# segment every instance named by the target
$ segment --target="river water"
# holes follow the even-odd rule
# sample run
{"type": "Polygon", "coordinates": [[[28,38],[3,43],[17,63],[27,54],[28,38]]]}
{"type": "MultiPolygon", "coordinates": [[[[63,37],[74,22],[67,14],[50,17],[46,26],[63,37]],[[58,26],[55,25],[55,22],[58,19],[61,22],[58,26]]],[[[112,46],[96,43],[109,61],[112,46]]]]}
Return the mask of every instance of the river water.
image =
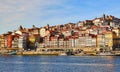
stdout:
{"type": "Polygon", "coordinates": [[[0,72],[120,72],[120,57],[118,56],[0,56],[0,72]]]}

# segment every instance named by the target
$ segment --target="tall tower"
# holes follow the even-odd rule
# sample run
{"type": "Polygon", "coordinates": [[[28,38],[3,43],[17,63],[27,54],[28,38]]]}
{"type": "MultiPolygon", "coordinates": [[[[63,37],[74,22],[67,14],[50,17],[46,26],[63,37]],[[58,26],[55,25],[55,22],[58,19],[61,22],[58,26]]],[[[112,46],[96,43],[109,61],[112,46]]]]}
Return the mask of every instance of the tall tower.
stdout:
{"type": "Polygon", "coordinates": [[[23,27],[20,25],[18,28],[18,30],[23,30],[23,27]]]}
{"type": "Polygon", "coordinates": [[[103,25],[105,25],[105,19],[106,17],[104,13],[102,19],[103,17],[103,25]]]}
{"type": "Polygon", "coordinates": [[[103,20],[105,20],[105,14],[103,14],[103,20]]]}
{"type": "Polygon", "coordinates": [[[46,26],[49,31],[49,24],[46,25],[48,26],[46,26]]]}

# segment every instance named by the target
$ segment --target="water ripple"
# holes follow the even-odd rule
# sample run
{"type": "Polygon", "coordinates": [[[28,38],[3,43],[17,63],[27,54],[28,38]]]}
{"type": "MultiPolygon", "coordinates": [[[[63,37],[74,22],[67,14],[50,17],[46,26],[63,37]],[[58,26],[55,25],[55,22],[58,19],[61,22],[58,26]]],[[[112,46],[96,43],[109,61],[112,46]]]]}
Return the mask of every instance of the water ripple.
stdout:
{"type": "Polygon", "coordinates": [[[24,62],[20,61],[8,62],[0,61],[0,63],[9,64],[36,64],[43,65],[41,64],[46,65],[72,65],[85,66],[112,66],[117,65],[115,66],[120,66],[120,64],[107,64],[93,63],[69,63],[55,62],[24,62]]]}

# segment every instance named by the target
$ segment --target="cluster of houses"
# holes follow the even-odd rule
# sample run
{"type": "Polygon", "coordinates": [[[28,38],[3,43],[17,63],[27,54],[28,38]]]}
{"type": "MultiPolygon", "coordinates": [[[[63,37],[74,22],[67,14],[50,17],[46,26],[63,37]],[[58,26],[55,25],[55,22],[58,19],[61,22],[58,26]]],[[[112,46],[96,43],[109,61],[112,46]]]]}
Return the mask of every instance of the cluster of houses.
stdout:
{"type": "Polygon", "coordinates": [[[0,36],[0,49],[15,48],[21,48],[25,50],[35,50],[38,48],[78,48],[82,49],[87,48],[96,48],[96,50],[120,50],[120,19],[110,15],[108,16],[106,16],[105,13],[102,17],[91,20],[80,21],[76,23],[68,23],[63,25],[61,24],[54,26],[49,26],[49,24],[43,27],[35,27],[34,24],[32,28],[24,28],[21,26],[20,25],[18,29],[11,32],[6,32],[8,33],[2,34],[0,36]]]}

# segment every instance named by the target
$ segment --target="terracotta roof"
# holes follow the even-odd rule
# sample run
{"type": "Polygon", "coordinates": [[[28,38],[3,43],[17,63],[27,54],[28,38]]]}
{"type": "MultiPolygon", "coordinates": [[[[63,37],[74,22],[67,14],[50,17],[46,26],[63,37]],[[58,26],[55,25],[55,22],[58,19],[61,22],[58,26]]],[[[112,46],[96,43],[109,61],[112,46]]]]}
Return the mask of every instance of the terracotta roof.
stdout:
{"type": "Polygon", "coordinates": [[[93,25],[95,26],[91,26],[91,28],[97,28],[97,26],[93,25]]]}

